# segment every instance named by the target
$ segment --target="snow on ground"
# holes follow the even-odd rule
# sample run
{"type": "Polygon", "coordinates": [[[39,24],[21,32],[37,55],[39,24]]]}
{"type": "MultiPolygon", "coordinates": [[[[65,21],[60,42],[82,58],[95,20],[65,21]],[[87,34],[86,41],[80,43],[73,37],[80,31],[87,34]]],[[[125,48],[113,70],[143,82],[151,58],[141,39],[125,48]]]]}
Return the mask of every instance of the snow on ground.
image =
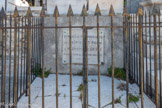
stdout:
{"type": "MultiPolygon", "coordinates": [[[[59,108],[69,108],[70,106],[70,86],[69,75],[59,75],[59,85],[59,91],[60,95],[59,96],[59,108]]],[[[51,74],[48,78],[45,78],[45,108],[55,108],[56,106],[56,95],[55,97],[56,85],[55,74],[51,74]]],[[[101,76],[101,108],[112,108],[112,107],[111,103],[109,106],[108,104],[112,102],[112,81],[111,77],[105,76],[101,76]]],[[[31,104],[32,108],[42,108],[42,82],[41,78],[36,78],[36,80],[32,83],[31,90],[31,104]]],[[[88,91],[89,95],[88,100],[89,104],[89,108],[97,108],[98,106],[98,88],[97,75],[92,75],[87,78],[89,79],[88,86],[89,86],[88,91]]],[[[77,90],[79,86],[82,82],[82,76],[73,76],[72,79],[72,84],[73,93],[72,91],[73,96],[72,98],[73,104],[73,108],[82,108],[82,103],[80,99],[79,100],[80,92],[81,91],[77,91],[77,90]]],[[[118,85],[122,83],[126,83],[127,82],[123,81],[115,79],[114,85],[115,87],[115,98],[119,98],[121,95],[121,104],[115,104],[115,108],[126,108],[126,91],[122,91],[118,89],[117,90],[118,85]]],[[[18,108],[27,108],[28,101],[28,97],[25,96],[25,95],[19,100],[18,104],[18,108]]],[[[135,84],[129,84],[129,89],[131,94],[132,93],[134,95],[139,96],[139,89],[137,85],[135,84]]],[[[144,107],[149,108],[155,108],[155,106],[153,102],[145,95],[144,96],[144,107]]],[[[140,108],[141,104],[141,99],[139,99],[139,101],[135,103],[131,103],[129,104],[130,108],[140,108]]]]}

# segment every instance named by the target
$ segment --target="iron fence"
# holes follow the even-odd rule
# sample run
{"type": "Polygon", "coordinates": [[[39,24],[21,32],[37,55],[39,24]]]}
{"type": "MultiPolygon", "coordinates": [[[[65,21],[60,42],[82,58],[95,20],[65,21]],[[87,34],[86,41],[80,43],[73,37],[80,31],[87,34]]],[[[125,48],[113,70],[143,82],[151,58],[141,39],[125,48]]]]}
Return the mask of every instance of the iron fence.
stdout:
{"type": "Polygon", "coordinates": [[[129,19],[127,24],[129,27],[128,32],[129,36],[128,40],[129,45],[128,50],[128,57],[129,61],[125,62],[126,63],[128,62],[130,64],[128,69],[130,73],[129,75],[131,79],[133,79],[140,87],[140,93],[144,92],[155,102],[157,107],[162,107],[162,103],[161,86],[162,82],[161,81],[161,31],[161,16],[160,11],[154,7],[153,12],[148,11],[148,12],[143,13],[142,11],[141,13],[142,17],[138,17],[138,15],[130,15],[128,19],[129,19]]]}
{"type": "Polygon", "coordinates": [[[55,50],[56,56],[55,60],[56,70],[56,108],[59,108],[58,103],[58,98],[59,94],[58,87],[58,36],[58,29],[63,28],[69,28],[69,55],[70,93],[70,108],[72,108],[72,41],[72,28],[79,28],[83,30],[83,86],[83,108],[88,108],[88,48],[87,29],[96,28],[97,30],[97,56],[98,78],[98,108],[101,108],[100,85],[100,39],[99,32],[101,28],[111,29],[111,48],[112,70],[112,107],[114,108],[115,101],[114,96],[115,92],[114,91],[114,30],[119,28],[123,28],[124,38],[124,61],[126,73],[126,80],[127,84],[126,95],[127,108],[129,107],[129,80],[130,78],[137,82],[140,86],[141,100],[141,108],[145,107],[144,106],[143,101],[143,94],[144,92],[148,95],[155,100],[157,108],[162,106],[161,97],[161,37],[161,30],[160,13],[158,16],[158,23],[157,21],[156,14],[154,14],[152,19],[152,14],[146,15],[148,14],[143,14],[142,8],[140,6],[137,15],[129,15],[127,9],[124,10],[123,17],[124,21],[122,26],[114,25],[114,19],[115,13],[112,5],[109,14],[111,18],[111,26],[100,26],[99,20],[101,15],[100,9],[98,5],[97,5],[94,17],[97,17],[97,26],[87,26],[85,20],[86,22],[86,16],[88,16],[85,6],[83,8],[81,15],[83,19],[83,26],[72,26],[72,17],[74,14],[70,5],[67,16],[69,17],[69,26],[58,26],[58,22],[59,12],[57,6],[56,7],[53,15],[55,22],[55,26],[45,26],[44,23],[45,14],[45,10],[43,7],[42,9],[40,17],[33,17],[30,8],[28,10],[26,16],[19,16],[17,8],[16,7],[13,16],[7,16],[5,12],[2,7],[0,15],[0,19],[1,23],[0,30],[2,31],[1,36],[1,46],[2,50],[1,65],[1,108],[4,108],[7,103],[8,105],[7,107],[17,107],[17,103],[23,94],[26,93],[28,96],[28,107],[31,108],[31,84],[37,76],[39,70],[37,69],[40,67],[42,71],[42,108],[46,107],[45,106],[44,93],[44,73],[45,69],[44,64],[44,29],[55,29],[55,50]],[[154,57],[155,55],[153,66],[154,64],[154,77],[152,77],[152,64],[150,63],[148,67],[148,57],[152,57],[151,49],[154,49],[154,57]],[[152,33],[154,37],[154,41],[150,38],[152,33]],[[9,51],[7,53],[7,46],[9,47],[9,51]],[[159,46],[159,59],[158,56],[158,48],[159,46]],[[158,63],[159,65],[159,76],[158,73],[158,63]],[[7,40],[7,36],[10,36],[9,40],[7,40]],[[7,65],[7,59],[10,64],[7,65]],[[9,59],[6,58],[8,53],[9,59]],[[154,48],[150,48],[153,44],[154,48]],[[13,54],[12,54],[12,45],[13,47],[13,54]],[[12,106],[8,104],[12,102],[12,106]],[[7,72],[7,67],[10,69],[7,72]],[[146,47],[148,43],[149,48],[146,47]],[[8,79],[5,78],[9,75],[8,79]],[[9,42],[9,45],[5,42],[9,42]],[[159,78],[160,81],[158,81],[158,76],[159,78]],[[159,36],[159,41],[158,38],[158,34],[159,36]],[[160,98],[160,103],[159,100],[159,96],[160,98]]]}

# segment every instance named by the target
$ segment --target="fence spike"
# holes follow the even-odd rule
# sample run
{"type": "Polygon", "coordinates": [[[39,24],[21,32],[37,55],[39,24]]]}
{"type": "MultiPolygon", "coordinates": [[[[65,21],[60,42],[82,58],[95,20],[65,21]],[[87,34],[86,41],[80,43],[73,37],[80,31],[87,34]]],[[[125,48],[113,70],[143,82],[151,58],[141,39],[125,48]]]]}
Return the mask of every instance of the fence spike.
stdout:
{"type": "Polygon", "coordinates": [[[128,12],[128,8],[126,6],[123,13],[123,16],[129,16],[128,12]]]}
{"type": "Polygon", "coordinates": [[[74,16],[73,11],[71,5],[69,5],[69,7],[68,11],[67,16],[74,16]]]}
{"type": "Polygon", "coordinates": [[[140,4],[138,10],[137,14],[139,17],[139,15],[143,16],[143,10],[140,4]]]}
{"type": "Polygon", "coordinates": [[[109,13],[109,16],[115,16],[115,14],[113,6],[111,5],[109,13]]]}
{"type": "Polygon", "coordinates": [[[54,17],[58,17],[59,15],[59,13],[57,5],[56,4],[54,14],[53,15],[54,17]]]}
{"type": "Polygon", "coordinates": [[[0,17],[2,18],[6,18],[6,14],[3,7],[2,6],[0,17]]]}
{"type": "Polygon", "coordinates": [[[19,16],[19,14],[16,6],[14,12],[13,17],[15,18],[19,16]]]}
{"type": "Polygon", "coordinates": [[[43,17],[47,16],[45,14],[45,8],[43,6],[42,8],[40,16],[43,17]]]}
{"type": "Polygon", "coordinates": [[[98,4],[97,3],[95,14],[93,15],[97,16],[101,16],[101,14],[100,9],[98,4]]]}
{"type": "Polygon", "coordinates": [[[27,16],[28,17],[32,17],[32,13],[30,7],[29,7],[27,11],[26,17],[27,16]]]}
{"type": "Polygon", "coordinates": [[[81,16],[88,16],[87,10],[86,9],[84,4],[83,7],[82,11],[81,16]]]}

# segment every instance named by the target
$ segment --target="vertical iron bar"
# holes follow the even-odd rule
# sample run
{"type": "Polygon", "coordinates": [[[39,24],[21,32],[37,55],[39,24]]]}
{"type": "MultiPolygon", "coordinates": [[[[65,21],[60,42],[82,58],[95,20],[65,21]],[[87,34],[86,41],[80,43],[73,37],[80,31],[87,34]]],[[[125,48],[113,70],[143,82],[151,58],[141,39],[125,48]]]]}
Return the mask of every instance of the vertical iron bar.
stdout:
{"type": "Polygon", "coordinates": [[[2,25],[2,46],[1,44],[2,50],[2,61],[1,62],[2,68],[1,73],[2,71],[1,76],[1,107],[4,108],[5,107],[4,103],[5,105],[4,101],[5,103],[5,98],[4,91],[5,93],[3,86],[4,88],[4,29],[6,29],[4,26],[4,19],[3,18],[1,19],[2,23],[1,21],[2,25]]]}
{"type": "MultiPolygon", "coordinates": [[[[10,41],[9,46],[10,44],[9,51],[10,49],[9,54],[9,86],[8,95],[9,93],[8,99],[8,103],[10,103],[11,91],[11,43],[12,39],[11,41],[12,37],[11,39],[12,35],[11,37],[12,33],[11,35],[12,31],[12,27],[11,29],[12,25],[12,17],[10,12],[10,41]]],[[[10,108],[10,106],[8,107],[10,108]]]]}
{"type": "Polygon", "coordinates": [[[152,71],[151,58],[152,60],[151,53],[151,49],[152,51],[151,44],[152,46],[151,37],[151,26],[150,28],[151,24],[151,15],[149,10],[149,37],[150,49],[149,48],[150,52],[150,95],[152,98],[152,73],[151,75],[152,71]]]}
{"type": "Polygon", "coordinates": [[[87,49],[86,56],[86,66],[87,64],[86,74],[87,86],[87,108],[88,108],[88,104],[89,106],[88,101],[88,29],[86,29],[86,51],[87,49]]]}
{"type": "Polygon", "coordinates": [[[154,19],[154,48],[155,52],[154,50],[155,60],[155,65],[154,63],[155,69],[155,91],[156,89],[155,93],[156,103],[156,108],[159,108],[159,101],[158,97],[159,99],[158,92],[158,78],[157,65],[157,30],[156,17],[157,19],[156,15],[153,15],[154,19]]]}
{"type": "Polygon", "coordinates": [[[114,108],[114,100],[115,102],[114,97],[114,33],[113,20],[113,16],[111,16],[111,51],[112,55],[111,53],[112,59],[112,108],[114,108]]]}
{"type": "MultiPolygon", "coordinates": [[[[133,79],[135,82],[135,78],[136,76],[135,77],[136,69],[136,62],[135,55],[136,57],[135,52],[135,38],[136,40],[135,33],[135,28],[133,28],[133,32],[134,42],[134,66],[133,64],[134,69],[134,73],[133,77],[134,75],[133,79]]],[[[135,15],[133,15],[133,26],[135,26],[135,15]]]]}
{"type": "Polygon", "coordinates": [[[71,40],[72,42],[71,34],[72,36],[71,30],[72,32],[71,25],[71,16],[69,16],[69,53],[70,67],[70,108],[72,108],[72,45],[71,40]]]}
{"type": "Polygon", "coordinates": [[[17,42],[18,49],[17,54],[18,52],[18,58],[17,71],[17,81],[18,79],[17,84],[17,89],[18,87],[17,91],[17,95],[19,98],[19,80],[20,82],[19,77],[19,47],[20,41],[19,43],[20,37],[20,17],[18,17],[18,31],[17,29],[18,35],[18,39],[17,37],[18,41],[17,39],[18,44],[17,42]]]}
{"type": "MultiPolygon", "coordinates": [[[[100,100],[101,102],[100,89],[100,43],[99,30],[99,16],[97,16],[97,44],[98,58],[98,108],[99,108],[101,107],[100,102],[101,104],[100,100]]],[[[113,18],[110,20],[113,21],[113,18]]],[[[110,26],[113,26],[113,22],[112,25],[110,26]]],[[[113,32],[113,30],[111,31],[113,32]]],[[[112,34],[113,34],[114,33],[112,33],[112,34]]],[[[113,93],[114,93],[114,92],[113,91],[113,93]]]]}
{"type": "MultiPolygon", "coordinates": [[[[43,16],[41,22],[42,20],[41,25],[42,23],[41,32],[42,30],[41,34],[42,36],[42,40],[41,43],[42,41],[41,47],[42,45],[42,50],[41,48],[42,52],[42,108],[46,107],[45,106],[44,102],[45,104],[44,97],[44,69],[45,71],[44,64],[44,18],[43,16]]],[[[44,10],[43,9],[43,11],[44,11],[44,10]]]]}
{"type": "Polygon", "coordinates": [[[56,55],[56,108],[58,108],[58,18],[56,14],[55,19],[55,28],[56,26],[55,31],[55,39],[56,49],[55,47],[56,55]]]}
{"type": "Polygon", "coordinates": [[[160,16],[160,12],[158,16],[159,22],[159,71],[160,69],[159,74],[159,78],[160,80],[159,80],[160,94],[160,106],[162,106],[161,92],[161,31],[160,32],[161,29],[160,24],[161,26],[161,22],[159,21],[161,21],[160,16]]]}
{"type": "Polygon", "coordinates": [[[125,20],[126,25],[125,32],[125,36],[126,50],[126,86],[127,84],[126,91],[126,102],[127,106],[126,104],[127,108],[129,108],[129,48],[128,35],[128,18],[126,15],[125,20]]]}
{"type": "Polygon", "coordinates": [[[143,44],[142,41],[143,43],[142,33],[143,29],[142,31],[143,27],[142,29],[142,15],[139,15],[139,36],[140,50],[140,68],[141,78],[140,76],[141,80],[141,108],[143,108],[143,44]]]}
{"type": "Polygon", "coordinates": [[[138,50],[138,40],[139,42],[138,35],[138,30],[137,32],[138,28],[137,19],[138,18],[136,14],[136,65],[137,67],[136,72],[137,80],[136,80],[138,85],[139,85],[138,81],[139,82],[138,78],[139,79],[138,75],[139,76],[138,74],[139,66],[138,53],[139,53],[138,50]]]}
{"type": "MultiPolygon", "coordinates": [[[[22,74],[23,76],[22,71],[23,67],[22,69],[23,65],[22,67],[22,47],[23,43],[22,45],[23,33],[23,28],[21,30],[21,42],[20,40],[21,44],[20,43],[21,47],[21,72],[20,85],[20,95],[21,97],[22,89],[22,84],[23,86],[22,79],[22,74]]],[[[21,26],[23,27],[23,16],[21,19],[21,26]]]]}
{"type": "MultiPolygon", "coordinates": [[[[6,45],[7,37],[7,27],[6,29],[7,25],[7,17],[3,20],[5,20],[5,46],[4,44],[5,48],[4,63],[4,73],[2,74],[4,74],[3,78],[4,76],[4,80],[3,84],[4,82],[3,86],[4,85],[2,89],[4,89],[3,92],[4,90],[4,95],[3,93],[4,97],[4,105],[6,104],[5,101],[6,94],[5,96],[6,92],[6,58],[7,44],[6,45]]],[[[4,106],[4,107],[5,107],[6,106],[4,106]]]]}
{"type": "Polygon", "coordinates": [[[15,24],[14,31],[14,87],[13,85],[14,89],[14,108],[18,107],[16,106],[17,102],[17,94],[18,96],[17,92],[18,88],[17,87],[17,16],[15,16],[14,19],[15,24]]]}
{"type": "Polygon", "coordinates": [[[87,40],[86,35],[86,27],[85,22],[86,24],[85,20],[85,16],[83,16],[83,83],[84,87],[83,94],[83,107],[86,108],[87,108],[87,80],[86,75],[87,65],[86,58],[87,60],[87,56],[86,53],[87,55],[86,42],[86,38],[87,40]]]}
{"type": "Polygon", "coordinates": [[[28,31],[28,35],[27,39],[28,37],[27,42],[28,40],[27,44],[27,48],[28,52],[27,56],[27,60],[28,66],[27,64],[28,68],[27,66],[28,70],[28,74],[30,74],[28,76],[29,80],[28,81],[29,91],[28,104],[28,108],[31,108],[31,16],[28,16],[28,26],[27,33],[28,31]]]}
{"type": "Polygon", "coordinates": [[[28,94],[28,67],[27,69],[28,65],[27,60],[28,62],[27,58],[28,54],[27,46],[28,38],[26,37],[28,37],[27,24],[27,17],[25,17],[25,29],[26,27],[25,31],[26,35],[25,33],[25,39],[24,44],[25,42],[25,47],[24,48],[26,49],[25,60],[25,64],[26,78],[26,97],[28,94]]]}
{"type": "MultiPolygon", "coordinates": [[[[147,48],[148,43],[147,36],[147,27],[145,27],[145,38],[146,44],[145,42],[146,50],[146,93],[148,93],[148,64],[147,55],[148,57],[147,52],[148,51],[147,48]]],[[[145,26],[147,26],[147,13],[145,13],[145,26]]]]}

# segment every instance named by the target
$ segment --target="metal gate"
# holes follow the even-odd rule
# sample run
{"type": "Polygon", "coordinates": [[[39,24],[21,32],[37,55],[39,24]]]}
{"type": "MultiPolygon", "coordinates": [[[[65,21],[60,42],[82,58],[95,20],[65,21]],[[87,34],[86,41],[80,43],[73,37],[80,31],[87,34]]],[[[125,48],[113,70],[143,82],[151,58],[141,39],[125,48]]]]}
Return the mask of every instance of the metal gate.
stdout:
{"type": "MultiPolygon", "coordinates": [[[[55,59],[56,67],[56,108],[59,108],[58,103],[58,52],[58,29],[63,28],[69,28],[69,55],[70,91],[70,106],[67,107],[72,108],[72,44],[71,42],[72,28],[79,28],[83,30],[83,94],[83,108],[88,108],[88,48],[87,29],[97,28],[97,51],[98,83],[98,108],[101,108],[100,83],[100,43],[99,45],[100,40],[99,33],[101,28],[106,28],[111,30],[111,41],[112,75],[112,107],[114,108],[115,101],[114,96],[115,92],[114,91],[114,29],[122,28],[124,35],[124,61],[126,73],[126,80],[127,84],[126,89],[126,96],[127,108],[129,107],[129,78],[131,78],[138,83],[140,87],[141,99],[141,108],[145,107],[144,106],[143,99],[143,94],[145,91],[147,95],[151,95],[151,98],[155,99],[156,106],[157,108],[162,106],[161,95],[161,51],[159,51],[159,59],[157,57],[157,27],[159,30],[159,40],[161,36],[160,30],[161,26],[160,17],[160,12],[158,22],[157,21],[156,9],[154,9],[154,13],[149,15],[149,19],[152,14],[154,20],[149,20],[149,23],[147,20],[148,15],[143,13],[142,7],[139,7],[137,15],[129,15],[127,9],[124,10],[123,17],[124,22],[122,26],[114,25],[114,19],[115,13],[112,5],[108,14],[111,18],[111,26],[100,26],[99,22],[101,14],[99,6],[97,5],[94,17],[97,17],[97,26],[86,26],[86,16],[88,16],[85,6],[83,8],[81,15],[83,19],[83,26],[72,26],[72,17],[74,14],[70,5],[67,15],[69,18],[69,26],[58,26],[58,22],[59,12],[57,6],[56,7],[53,15],[55,22],[55,26],[44,26],[44,18],[46,17],[44,7],[42,9],[40,17],[33,17],[30,8],[28,10],[26,16],[19,16],[17,8],[16,7],[13,15],[6,15],[4,9],[1,10],[0,17],[1,43],[2,52],[1,63],[1,108],[10,107],[16,108],[18,102],[22,95],[26,94],[28,97],[28,107],[31,108],[31,84],[37,76],[38,68],[41,67],[42,71],[42,108],[45,108],[44,92],[44,73],[45,69],[44,62],[44,29],[55,29],[55,43],[56,61],[55,59]],[[155,82],[155,88],[149,87],[151,92],[154,88],[156,93],[148,92],[149,83],[148,85],[148,76],[147,71],[145,76],[144,69],[149,69],[144,66],[149,64],[145,63],[144,65],[144,51],[148,52],[143,48],[145,43],[147,43],[147,39],[146,42],[143,34],[145,31],[147,36],[147,30],[150,29],[149,33],[152,33],[152,27],[154,32],[154,44],[150,40],[150,45],[153,44],[155,51],[154,53],[155,57],[155,62],[154,66],[155,76],[154,80],[155,82]],[[7,52],[7,33],[9,33],[9,47],[10,51],[7,52]],[[158,63],[157,64],[158,59],[160,68],[159,76],[160,82],[158,82],[158,73],[157,69],[158,63]],[[14,53],[12,58],[12,41],[14,46],[13,49],[14,53]],[[5,55],[9,52],[9,58],[7,59],[5,55]],[[136,58],[134,52],[139,52],[136,58]],[[7,60],[8,60],[9,64],[6,68],[7,60]],[[10,78],[13,74],[14,79],[10,78]],[[6,79],[7,74],[9,78],[6,79]],[[8,66],[9,70],[6,70],[8,66]],[[145,19],[145,22],[142,21],[145,19]],[[144,83],[146,80],[146,84],[144,83]]],[[[159,41],[159,50],[161,46],[161,41],[159,41]]],[[[152,79],[149,79],[150,83],[152,82],[152,79]]]]}

